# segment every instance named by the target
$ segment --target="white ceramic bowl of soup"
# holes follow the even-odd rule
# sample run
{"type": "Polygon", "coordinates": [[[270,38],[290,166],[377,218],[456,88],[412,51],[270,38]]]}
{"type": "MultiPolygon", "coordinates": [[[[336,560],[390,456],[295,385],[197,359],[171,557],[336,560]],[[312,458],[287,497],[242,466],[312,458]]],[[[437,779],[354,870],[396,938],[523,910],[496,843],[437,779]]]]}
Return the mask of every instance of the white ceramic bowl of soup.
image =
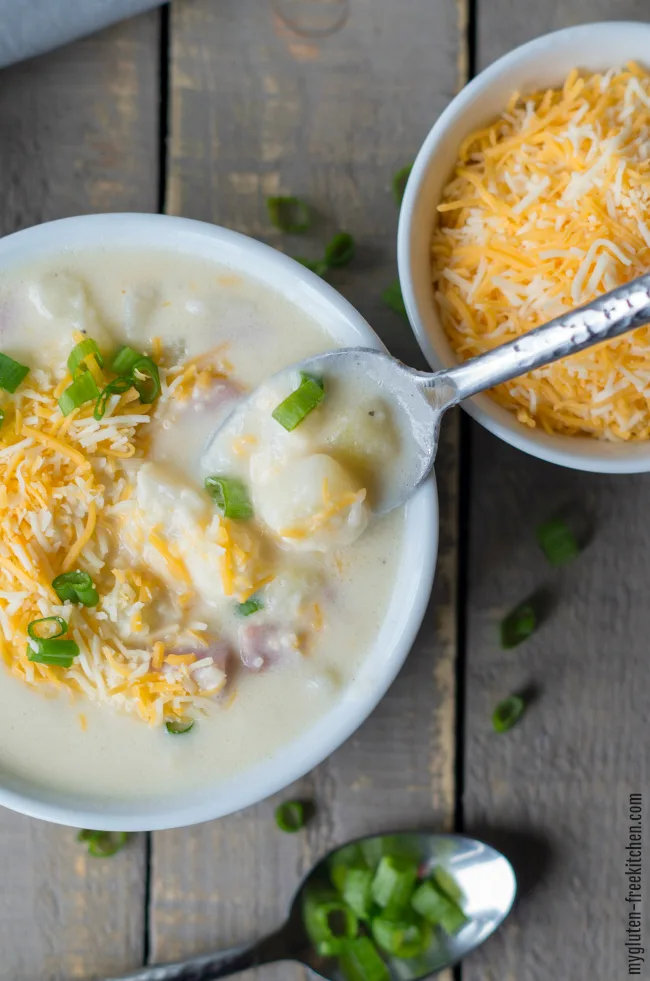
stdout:
{"type": "MultiPolygon", "coordinates": [[[[650,24],[637,22],[603,22],[568,28],[540,37],[511,51],[484,70],[457,95],[435,123],[417,155],[404,196],[399,222],[398,257],[400,280],[408,316],[423,353],[434,370],[455,365],[458,361],[443,330],[431,283],[430,241],[437,217],[436,208],[456,161],[458,148],[466,136],[500,116],[513,92],[527,93],[544,88],[561,86],[572,68],[599,73],[635,60],[645,67],[649,66],[650,24]]],[[[468,413],[486,429],[513,446],[543,460],[576,469],[608,473],[628,473],[650,471],[650,446],[647,441],[612,442],[586,437],[547,434],[538,426],[534,430],[519,422],[514,414],[483,393],[462,404],[468,413]]]]}
{"type": "MultiPolygon", "coordinates": [[[[424,483],[406,507],[401,551],[392,589],[380,617],[378,633],[351,680],[327,712],[262,759],[218,782],[183,789],[179,794],[172,784],[164,794],[119,793],[119,779],[103,794],[100,781],[87,792],[64,789],[12,772],[0,750],[0,804],[31,816],[67,825],[114,830],[163,829],[205,821],[246,807],[289,785],[339,747],[362,723],[384,695],[407,656],[423,618],[432,586],[438,539],[438,508],[434,477],[424,483]]],[[[122,249],[170,254],[178,259],[207,262],[247,278],[290,303],[300,312],[322,326],[339,345],[381,347],[381,342],[362,317],[336,290],[289,258],[267,246],[235,232],[195,221],[157,215],[111,214],[64,219],[16,233],[0,240],[0,272],[60,257],[65,266],[66,257],[122,249]]],[[[105,754],[97,764],[100,768],[111,755],[111,745],[94,746],[93,751],[105,754]]],[[[28,708],[35,718],[44,703],[36,693],[28,708]]],[[[26,746],[31,738],[27,729],[18,734],[26,746]]],[[[180,742],[170,747],[178,756],[180,742]]]]}

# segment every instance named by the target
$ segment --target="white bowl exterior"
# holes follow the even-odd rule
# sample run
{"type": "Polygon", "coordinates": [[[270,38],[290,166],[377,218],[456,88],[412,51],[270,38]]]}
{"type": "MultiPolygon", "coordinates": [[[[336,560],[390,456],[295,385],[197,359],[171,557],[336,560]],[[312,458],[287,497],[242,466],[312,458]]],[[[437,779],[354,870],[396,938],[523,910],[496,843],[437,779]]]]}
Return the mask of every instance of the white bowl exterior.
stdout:
{"type": "MultiPolygon", "coordinates": [[[[192,793],[138,801],[97,799],[60,793],[32,786],[0,772],[0,804],[27,815],[66,825],[114,830],[155,830],[184,826],[223,816],[260,801],[298,779],[339,747],[360,725],[380,701],[406,659],[424,615],[433,582],[438,540],[438,505],[434,478],[426,481],[407,505],[404,546],[394,588],[378,638],[340,701],[310,729],[265,760],[230,779],[192,793]]],[[[160,249],[205,258],[262,281],[304,310],[344,345],[382,348],[382,343],[363,318],[337,291],[287,256],[239,233],[192,220],[157,215],[112,214],[63,219],[22,231],[0,240],[0,268],[29,261],[43,255],[94,248],[160,249]]]]}
{"type": "MultiPolygon", "coordinates": [[[[489,66],[459,93],[437,120],[417,156],[402,203],[398,236],[398,262],[401,285],[410,321],[424,355],[434,369],[453,366],[457,360],[442,327],[433,295],[430,264],[430,239],[437,216],[436,208],[455,163],[461,140],[501,113],[514,90],[524,93],[562,83],[572,67],[597,72],[620,66],[633,59],[650,66],[650,24],[631,22],[605,22],[569,28],[539,38],[516,49],[489,66]]],[[[486,395],[477,396],[462,405],[485,428],[512,445],[542,459],[576,469],[612,473],[641,472],[650,470],[650,442],[611,442],[582,437],[553,436],[519,423],[514,415],[486,395]]]]}

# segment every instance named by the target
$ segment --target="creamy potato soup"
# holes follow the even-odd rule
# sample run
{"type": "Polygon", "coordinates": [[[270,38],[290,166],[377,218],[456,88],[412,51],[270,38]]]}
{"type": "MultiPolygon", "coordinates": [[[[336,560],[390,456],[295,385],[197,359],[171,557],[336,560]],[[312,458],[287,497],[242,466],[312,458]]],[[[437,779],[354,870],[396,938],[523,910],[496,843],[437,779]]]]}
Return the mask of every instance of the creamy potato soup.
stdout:
{"type": "Polygon", "coordinates": [[[265,385],[251,412],[215,433],[240,399],[265,379],[291,363],[336,346],[326,329],[264,285],[204,261],[163,252],[91,251],[9,269],[0,274],[0,716],[0,775],[71,793],[128,800],[208,785],[262,761],[305,730],[340,699],[378,633],[390,595],[402,545],[402,511],[376,519],[371,508],[381,474],[399,454],[400,440],[388,403],[371,393],[340,395],[333,379],[296,375],[291,385],[265,385]]]}

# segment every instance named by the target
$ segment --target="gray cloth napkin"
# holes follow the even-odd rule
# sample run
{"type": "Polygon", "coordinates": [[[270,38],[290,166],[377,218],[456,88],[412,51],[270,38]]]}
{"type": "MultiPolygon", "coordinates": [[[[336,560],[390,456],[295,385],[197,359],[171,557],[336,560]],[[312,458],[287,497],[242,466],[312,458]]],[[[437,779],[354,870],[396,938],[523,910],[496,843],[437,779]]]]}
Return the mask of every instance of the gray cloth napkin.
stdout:
{"type": "Polygon", "coordinates": [[[0,67],[41,53],[79,37],[89,34],[110,24],[137,14],[160,4],[164,0],[0,0],[0,67]]]}

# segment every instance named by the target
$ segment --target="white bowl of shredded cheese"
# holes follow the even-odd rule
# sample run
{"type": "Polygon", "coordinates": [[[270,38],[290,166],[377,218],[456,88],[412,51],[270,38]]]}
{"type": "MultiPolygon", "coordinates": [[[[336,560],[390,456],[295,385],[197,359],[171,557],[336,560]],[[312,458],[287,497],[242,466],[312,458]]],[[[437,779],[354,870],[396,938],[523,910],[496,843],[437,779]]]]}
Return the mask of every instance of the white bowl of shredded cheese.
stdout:
{"type": "MultiPolygon", "coordinates": [[[[398,238],[400,280],[408,315],[423,352],[433,368],[446,367],[490,349],[645,272],[650,268],[650,60],[650,23],[614,22],[580,26],[546,35],[512,51],[481,73],[455,98],[433,126],[415,161],[402,204],[398,238]]],[[[510,444],[544,460],[586,471],[620,473],[650,471],[650,328],[644,329],[537,371],[465,403],[468,412],[487,429],[510,444]]]]}

